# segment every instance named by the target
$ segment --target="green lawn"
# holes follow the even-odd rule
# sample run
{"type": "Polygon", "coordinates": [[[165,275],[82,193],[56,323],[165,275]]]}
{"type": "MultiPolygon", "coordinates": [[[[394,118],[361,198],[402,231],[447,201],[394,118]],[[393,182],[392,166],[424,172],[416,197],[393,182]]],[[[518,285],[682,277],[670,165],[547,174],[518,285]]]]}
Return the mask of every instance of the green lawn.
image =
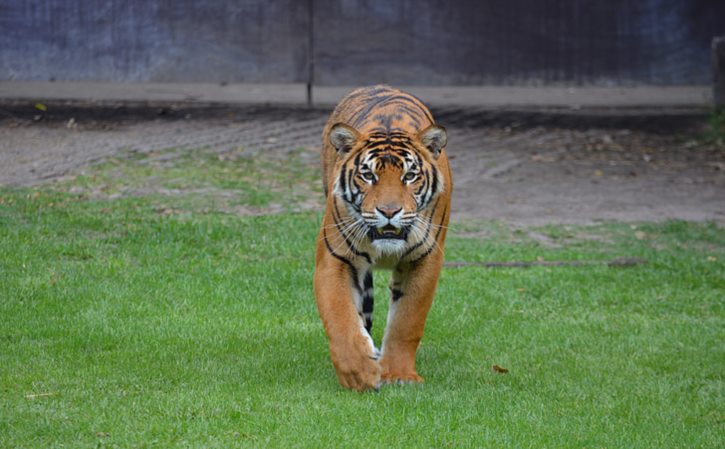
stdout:
{"type": "MultiPolygon", "coordinates": [[[[412,447],[607,447],[723,447],[725,432],[725,229],[709,223],[610,224],[588,227],[550,227],[518,231],[497,223],[459,222],[452,226],[447,249],[448,261],[610,260],[619,257],[641,257],[649,263],[628,268],[611,268],[605,264],[569,267],[499,268],[445,268],[417,360],[424,386],[386,386],[376,393],[355,394],[338,386],[328,355],[326,341],[310,288],[319,212],[283,212],[275,215],[243,216],[195,206],[196,202],[148,195],[105,200],[48,188],[40,190],[0,189],[0,447],[412,447]],[[492,372],[494,363],[510,370],[505,374],[492,372]]],[[[386,272],[376,273],[375,339],[380,342],[387,306],[386,272]]],[[[243,184],[249,203],[256,206],[275,199],[279,191],[252,196],[243,184]]],[[[86,187],[94,181],[88,176],[76,181],[86,187]]]]}

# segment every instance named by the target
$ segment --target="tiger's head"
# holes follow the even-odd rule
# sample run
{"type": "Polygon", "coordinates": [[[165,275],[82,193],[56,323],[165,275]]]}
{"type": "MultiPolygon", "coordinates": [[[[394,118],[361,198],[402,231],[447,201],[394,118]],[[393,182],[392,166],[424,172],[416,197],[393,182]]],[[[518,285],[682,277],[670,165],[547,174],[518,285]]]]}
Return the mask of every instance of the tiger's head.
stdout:
{"type": "Polygon", "coordinates": [[[340,123],[332,127],[329,136],[330,142],[337,152],[339,170],[333,186],[333,194],[345,201],[348,213],[360,224],[358,233],[363,233],[378,251],[388,254],[399,252],[422,237],[424,228],[430,218],[425,215],[426,210],[446,187],[443,175],[437,166],[438,159],[447,142],[447,135],[444,128],[433,125],[413,135],[399,130],[390,131],[376,130],[363,134],[348,125],[340,123]]]}

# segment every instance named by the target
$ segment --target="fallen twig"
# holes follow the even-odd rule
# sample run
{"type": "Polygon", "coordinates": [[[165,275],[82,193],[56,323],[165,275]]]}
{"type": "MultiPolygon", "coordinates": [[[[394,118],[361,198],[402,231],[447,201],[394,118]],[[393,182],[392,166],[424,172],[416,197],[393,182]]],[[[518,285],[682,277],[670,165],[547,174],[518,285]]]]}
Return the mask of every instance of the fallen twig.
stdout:
{"type": "Polygon", "coordinates": [[[57,394],[56,392],[45,392],[47,393],[27,394],[25,396],[26,399],[35,399],[41,397],[48,397],[53,396],[57,394]]]}
{"type": "Polygon", "coordinates": [[[648,263],[647,259],[635,258],[619,258],[608,261],[580,260],[581,261],[515,261],[505,262],[501,261],[493,262],[477,262],[455,261],[445,262],[444,266],[450,268],[473,267],[498,268],[506,267],[513,268],[525,268],[542,266],[546,267],[577,266],[606,265],[610,267],[631,267],[648,263]]]}

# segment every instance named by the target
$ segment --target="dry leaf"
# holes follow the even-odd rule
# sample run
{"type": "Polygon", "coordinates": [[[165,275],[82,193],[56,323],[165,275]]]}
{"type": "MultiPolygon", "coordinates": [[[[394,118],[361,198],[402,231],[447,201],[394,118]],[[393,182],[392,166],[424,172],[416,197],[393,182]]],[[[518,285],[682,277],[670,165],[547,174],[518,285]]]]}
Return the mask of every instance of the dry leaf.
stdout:
{"type": "Polygon", "coordinates": [[[509,370],[498,365],[494,364],[493,366],[492,364],[492,371],[493,373],[506,374],[510,371],[509,370]]]}

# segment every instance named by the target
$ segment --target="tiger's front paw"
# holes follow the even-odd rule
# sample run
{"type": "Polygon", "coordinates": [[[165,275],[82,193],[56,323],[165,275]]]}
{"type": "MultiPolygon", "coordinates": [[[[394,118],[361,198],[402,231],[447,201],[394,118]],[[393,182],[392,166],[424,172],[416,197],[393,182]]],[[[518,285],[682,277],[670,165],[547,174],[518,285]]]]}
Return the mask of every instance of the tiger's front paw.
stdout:
{"type": "Polygon", "coordinates": [[[421,383],[425,382],[423,378],[415,372],[405,373],[386,372],[381,375],[382,382],[389,384],[402,384],[421,383]]]}
{"type": "Polygon", "coordinates": [[[381,359],[380,362],[383,370],[381,378],[384,383],[393,384],[402,384],[421,383],[425,380],[417,373],[415,366],[415,351],[407,352],[391,350],[389,349],[381,359]]]}
{"type": "Polygon", "coordinates": [[[366,345],[359,345],[351,347],[330,348],[333,361],[340,384],[344,387],[358,391],[376,390],[380,387],[382,369],[380,365],[377,361],[377,354],[369,350],[366,345]]]}

